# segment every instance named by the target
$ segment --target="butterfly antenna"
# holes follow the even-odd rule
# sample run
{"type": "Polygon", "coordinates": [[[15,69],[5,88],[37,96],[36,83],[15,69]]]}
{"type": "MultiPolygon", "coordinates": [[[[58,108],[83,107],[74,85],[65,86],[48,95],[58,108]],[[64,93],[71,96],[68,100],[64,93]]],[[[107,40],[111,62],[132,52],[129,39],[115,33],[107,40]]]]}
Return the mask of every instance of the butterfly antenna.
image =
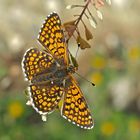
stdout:
{"type": "Polygon", "coordinates": [[[84,77],[79,74],[80,73],[75,72],[79,77],[85,80],[91,84],[93,86],[94,86],[96,85],[92,82],[88,80],[84,77]]]}
{"type": "Polygon", "coordinates": [[[78,43],[78,47],[75,55],[75,60],[77,57],[80,46],[80,43],[78,43]]]}

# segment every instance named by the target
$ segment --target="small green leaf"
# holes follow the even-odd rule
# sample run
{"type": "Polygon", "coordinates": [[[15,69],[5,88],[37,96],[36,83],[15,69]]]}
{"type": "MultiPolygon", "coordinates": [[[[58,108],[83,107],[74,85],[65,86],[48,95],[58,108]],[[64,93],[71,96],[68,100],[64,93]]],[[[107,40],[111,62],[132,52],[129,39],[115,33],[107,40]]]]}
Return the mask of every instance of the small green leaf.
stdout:
{"type": "Polygon", "coordinates": [[[78,64],[75,58],[75,56],[74,58],[70,52],[70,57],[72,62],[75,67],[78,67],[78,64]]]}

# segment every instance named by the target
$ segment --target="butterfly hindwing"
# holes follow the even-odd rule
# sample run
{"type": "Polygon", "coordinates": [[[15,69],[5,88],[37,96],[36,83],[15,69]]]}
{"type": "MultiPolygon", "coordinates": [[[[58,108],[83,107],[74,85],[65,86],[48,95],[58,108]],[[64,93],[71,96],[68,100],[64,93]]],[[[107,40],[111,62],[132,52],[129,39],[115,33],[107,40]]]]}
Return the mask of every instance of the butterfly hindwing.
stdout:
{"type": "Polygon", "coordinates": [[[41,85],[33,84],[28,87],[29,96],[31,104],[36,111],[40,114],[46,114],[52,112],[57,106],[59,102],[60,101],[63,94],[63,87],[59,86],[61,85],[51,84],[47,84],[41,85]]]}
{"type": "Polygon", "coordinates": [[[63,104],[62,108],[62,112],[61,112],[64,118],[68,119],[68,121],[70,121],[78,126],[80,126],[82,128],[89,129],[93,128],[93,121],[89,110],[87,104],[83,95],[75,80],[71,75],[70,78],[70,79],[66,81],[66,86],[63,104]]]}
{"type": "Polygon", "coordinates": [[[64,62],[63,63],[67,64],[68,62],[67,52],[67,48],[66,46],[64,34],[61,26],[61,21],[57,13],[54,12],[49,15],[48,16],[43,25],[40,31],[38,38],[38,40],[43,46],[44,47],[53,55],[55,59],[60,59],[64,62]]]}

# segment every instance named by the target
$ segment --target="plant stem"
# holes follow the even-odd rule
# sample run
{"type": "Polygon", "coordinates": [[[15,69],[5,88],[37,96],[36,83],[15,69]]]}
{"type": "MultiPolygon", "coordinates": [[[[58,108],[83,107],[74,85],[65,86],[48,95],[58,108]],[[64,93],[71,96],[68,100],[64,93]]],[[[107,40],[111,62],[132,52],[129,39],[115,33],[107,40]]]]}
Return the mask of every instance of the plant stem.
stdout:
{"type": "MultiPolygon", "coordinates": [[[[82,18],[84,14],[86,9],[87,9],[89,4],[91,1],[92,0],[87,0],[87,2],[84,7],[81,13],[76,21],[75,25],[76,27],[76,29],[78,25],[82,18]]],[[[77,29],[74,30],[73,29],[72,35],[67,39],[67,43],[69,40],[76,30],[77,29]]]]}
{"type": "Polygon", "coordinates": [[[85,13],[85,11],[87,8],[91,0],[88,0],[81,13],[75,25],[76,26],[77,26],[82,18],[84,13],[85,13]]]}

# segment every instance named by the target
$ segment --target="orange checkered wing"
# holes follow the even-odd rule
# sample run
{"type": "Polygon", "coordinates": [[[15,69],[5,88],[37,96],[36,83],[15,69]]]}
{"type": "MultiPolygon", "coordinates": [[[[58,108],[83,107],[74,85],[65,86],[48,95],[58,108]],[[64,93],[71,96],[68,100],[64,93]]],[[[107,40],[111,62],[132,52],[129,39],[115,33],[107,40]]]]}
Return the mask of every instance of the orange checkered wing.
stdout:
{"type": "Polygon", "coordinates": [[[72,122],[73,124],[77,124],[76,125],[81,127],[82,128],[89,129],[93,128],[93,121],[89,110],[86,102],[84,97],[83,96],[83,95],[74,78],[71,75],[71,78],[66,81],[66,89],[63,103],[62,112],[61,112],[64,118],[68,119],[68,121],[72,122]]]}
{"type": "Polygon", "coordinates": [[[48,113],[50,113],[57,107],[58,103],[60,100],[62,96],[64,90],[63,89],[61,85],[55,84],[31,84],[28,88],[29,95],[30,101],[29,99],[31,106],[32,104],[32,106],[39,114],[44,115],[48,113]]]}
{"type": "Polygon", "coordinates": [[[43,25],[42,26],[42,27],[39,33],[38,40],[54,57],[54,58],[58,60],[61,59],[62,61],[62,63],[68,64],[67,49],[66,45],[65,40],[64,34],[61,26],[61,21],[57,13],[54,12],[49,15],[48,16],[43,25]]]}
{"type": "Polygon", "coordinates": [[[25,80],[32,80],[33,78],[34,77],[41,73],[45,72],[49,72],[47,73],[51,72],[52,68],[54,68],[55,64],[54,60],[48,53],[40,51],[36,48],[31,48],[29,49],[25,52],[25,53],[23,57],[22,64],[22,68],[25,78],[25,80]]]}

